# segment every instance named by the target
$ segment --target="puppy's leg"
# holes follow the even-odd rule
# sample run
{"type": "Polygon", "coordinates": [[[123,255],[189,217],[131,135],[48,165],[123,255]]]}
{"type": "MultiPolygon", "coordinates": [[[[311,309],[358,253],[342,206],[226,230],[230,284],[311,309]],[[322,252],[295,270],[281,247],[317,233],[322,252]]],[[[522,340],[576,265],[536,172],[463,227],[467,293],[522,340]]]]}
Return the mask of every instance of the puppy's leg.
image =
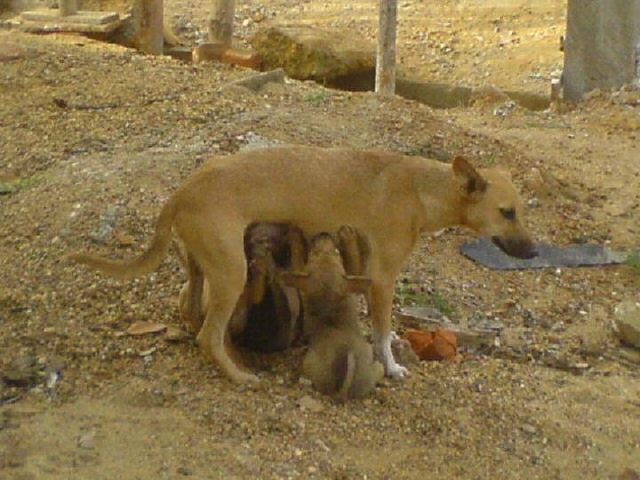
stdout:
{"type": "Polygon", "coordinates": [[[287,236],[287,240],[289,244],[290,252],[290,270],[300,272],[304,270],[307,258],[307,247],[303,232],[298,228],[292,225],[288,227],[287,236]]]}
{"type": "Polygon", "coordinates": [[[400,365],[395,360],[391,348],[391,321],[392,307],[394,292],[394,282],[388,279],[383,277],[383,279],[377,278],[372,278],[371,297],[371,313],[373,328],[373,337],[376,356],[383,365],[387,376],[395,378],[402,378],[408,374],[408,369],[400,365]]]}

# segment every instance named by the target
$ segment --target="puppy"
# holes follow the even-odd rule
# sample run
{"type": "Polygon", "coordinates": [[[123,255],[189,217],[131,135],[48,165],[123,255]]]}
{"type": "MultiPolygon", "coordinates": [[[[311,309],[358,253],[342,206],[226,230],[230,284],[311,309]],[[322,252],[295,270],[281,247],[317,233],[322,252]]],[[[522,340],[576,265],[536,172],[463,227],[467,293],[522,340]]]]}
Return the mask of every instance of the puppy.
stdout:
{"type": "MultiPolygon", "coordinates": [[[[244,248],[247,261],[247,281],[243,291],[239,298],[229,324],[229,333],[235,344],[255,351],[268,352],[283,350],[290,347],[294,341],[300,337],[302,332],[302,318],[301,305],[298,291],[294,288],[283,285],[278,274],[284,270],[294,268],[300,270],[304,264],[306,256],[306,244],[302,232],[294,226],[281,223],[265,223],[254,223],[248,227],[244,237],[244,248]]],[[[201,272],[196,264],[190,264],[183,246],[179,245],[179,257],[183,266],[187,270],[189,280],[183,287],[180,293],[180,305],[181,317],[191,330],[198,333],[209,305],[209,290],[201,272]],[[202,285],[199,305],[200,315],[194,315],[187,309],[197,302],[192,302],[189,306],[188,293],[196,289],[190,288],[189,282],[197,282],[202,285]]]]}
{"type": "MultiPolygon", "coordinates": [[[[306,266],[303,272],[282,272],[281,277],[284,284],[298,288],[302,293],[305,321],[305,325],[309,332],[310,346],[303,362],[303,372],[312,382],[315,388],[321,392],[343,400],[350,398],[359,398],[368,395],[385,373],[381,363],[374,361],[372,347],[365,341],[358,327],[359,307],[356,293],[366,293],[370,286],[370,280],[364,277],[346,275],[343,260],[336,241],[329,234],[323,233],[316,236],[311,242],[306,266]]],[[[342,230],[341,238],[352,239],[355,237],[342,230]]],[[[345,256],[353,256],[358,253],[354,251],[345,251],[345,256]]]]}

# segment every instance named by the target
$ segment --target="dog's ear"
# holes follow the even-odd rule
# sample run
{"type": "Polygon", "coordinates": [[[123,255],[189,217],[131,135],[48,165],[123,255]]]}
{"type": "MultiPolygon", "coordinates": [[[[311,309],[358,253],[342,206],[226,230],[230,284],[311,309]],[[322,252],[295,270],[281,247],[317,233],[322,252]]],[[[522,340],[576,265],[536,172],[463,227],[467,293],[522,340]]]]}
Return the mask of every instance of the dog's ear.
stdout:
{"type": "Polygon", "coordinates": [[[279,272],[279,278],[281,283],[285,286],[295,288],[303,292],[307,290],[309,285],[309,273],[287,271],[279,272]]]}
{"type": "Polygon", "coordinates": [[[350,293],[357,293],[366,294],[371,286],[371,279],[367,277],[359,276],[345,275],[344,278],[346,282],[347,290],[350,293]]]}
{"type": "Polygon", "coordinates": [[[463,191],[467,196],[483,194],[487,188],[487,182],[469,162],[464,157],[456,156],[452,165],[454,176],[460,184],[463,191]]]}

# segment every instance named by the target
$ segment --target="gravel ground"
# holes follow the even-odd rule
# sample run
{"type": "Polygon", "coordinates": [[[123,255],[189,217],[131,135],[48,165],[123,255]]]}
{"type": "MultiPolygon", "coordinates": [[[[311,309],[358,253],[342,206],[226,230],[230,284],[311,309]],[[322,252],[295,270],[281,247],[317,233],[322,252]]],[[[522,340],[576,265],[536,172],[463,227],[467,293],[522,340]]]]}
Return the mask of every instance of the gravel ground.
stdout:
{"type": "MultiPolygon", "coordinates": [[[[62,263],[62,254],[80,247],[122,258],[139,253],[150,236],[159,206],[196,165],[213,154],[226,155],[248,144],[263,141],[378,148],[444,158],[463,153],[480,166],[499,164],[509,168],[530,205],[529,225],[536,238],[553,243],[594,242],[622,250],[638,246],[639,165],[637,139],[640,94],[633,90],[594,95],[578,109],[555,108],[541,113],[481,101],[474,108],[440,111],[398,98],[382,101],[370,93],[337,92],[309,83],[290,81],[253,92],[227,84],[250,73],[222,65],[186,66],[170,59],[145,57],[125,49],[76,37],[0,34],[0,48],[19,50],[21,59],[0,62],[0,183],[11,191],[0,197],[4,228],[0,230],[0,375],[0,479],[284,478],[466,478],[617,479],[627,469],[640,471],[639,353],[621,348],[611,331],[613,308],[624,298],[639,298],[640,275],[627,266],[497,273],[474,264],[456,252],[469,233],[456,229],[420,242],[398,286],[397,305],[426,305],[462,325],[493,327],[501,332],[501,346],[462,354],[459,362],[414,364],[406,382],[385,381],[368,400],[336,404],[313,391],[300,375],[301,347],[279,354],[247,355],[246,362],[263,380],[257,387],[234,387],[202,359],[191,338],[171,342],[165,334],[130,336],[125,332],[134,321],[152,321],[178,328],[177,294],[184,277],[173,255],[151,276],[123,283],[62,263]]],[[[428,61],[411,52],[402,61],[453,79],[473,70],[467,52],[491,57],[481,66],[500,87],[525,89],[538,84],[522,72],[553,69],[558,57],[530,55],[539,40],[550,49],[561,22],[561,2],[540,2],[538,9],[486,9],[471,2],[444,2],[421,24],[417,15],[427,2],[401,1],[403,39],[430,28],[431,22],[451,22],[444,32],[458,31],[452,70],[434,69],[438,59],[452,56],[435,50],[428,61]],[[492,50],[476,39],[497,15],[504,24],[493,34],[516,31],[522,42],[492,50]],[[497,60],[514,65],[508,72],[497,60]]],[[[349,16],[340,15],[337,2],[272,2],[241,4],[239,36],[255,27],[251,14],[297,19],[316,15],[319,23],[365,28],[375,18],[363,13],[370,2],[353,2],[349,16]]],[[[201,23],[206,9],[198,3],[168,3],[172,11],[201,23]]],[[[478,71],[466,79],[478,83],[485,72],[478,71]]]]}

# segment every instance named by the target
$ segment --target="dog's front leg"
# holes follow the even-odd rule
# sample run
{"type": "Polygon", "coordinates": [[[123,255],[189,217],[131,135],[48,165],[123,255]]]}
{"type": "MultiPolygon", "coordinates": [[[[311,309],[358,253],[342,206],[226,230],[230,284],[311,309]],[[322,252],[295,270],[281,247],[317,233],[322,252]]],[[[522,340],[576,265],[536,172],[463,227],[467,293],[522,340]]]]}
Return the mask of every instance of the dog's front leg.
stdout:
{"type": "Polygon", "coordinates": [[[374,277],[371,288],[371,314],[373,326],[373,334],[374,346],[377,358],[383,365],[387,376],[394,378],[402,378],[408,375],[408,369],[395,361],[391,348],[391,318],[395,283],[386,279],[383,281],[377,281],[374,277]]]}

